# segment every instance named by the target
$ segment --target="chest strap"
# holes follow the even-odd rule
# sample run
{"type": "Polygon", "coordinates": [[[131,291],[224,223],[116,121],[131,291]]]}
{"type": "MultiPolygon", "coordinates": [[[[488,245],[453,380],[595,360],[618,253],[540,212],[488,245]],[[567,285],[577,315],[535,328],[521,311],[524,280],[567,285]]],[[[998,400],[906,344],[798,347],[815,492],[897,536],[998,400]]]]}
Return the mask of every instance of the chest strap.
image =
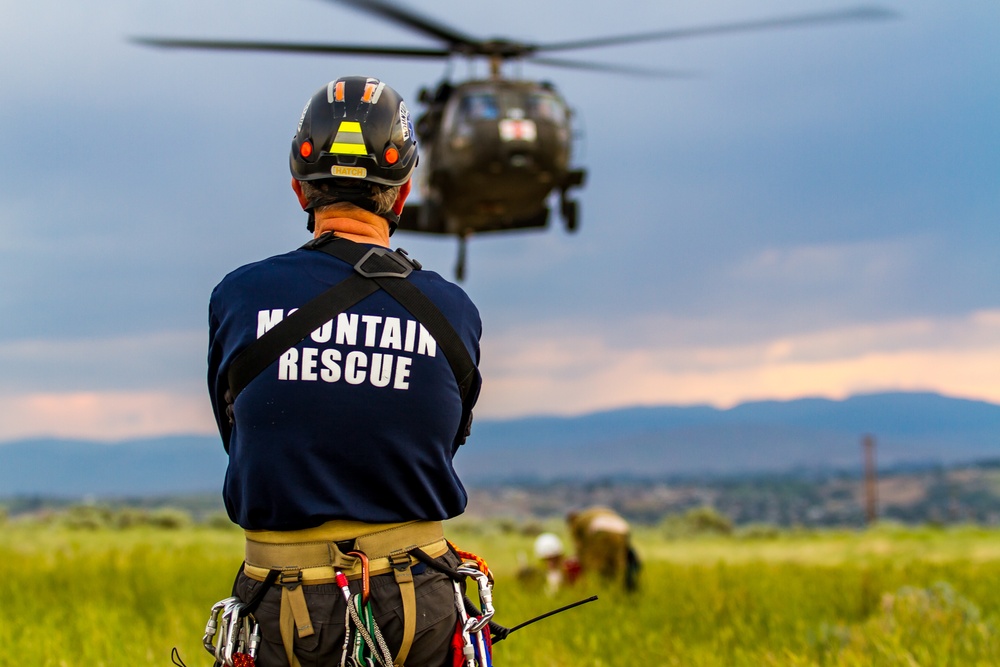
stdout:
{"type": "Polygon", "coordinates": [[[227,369],[228,388],[224,394],[231,423],[232,409],[237,397],[248,384],[289,349],[324,324],[380,289],[385,290],[420,322],[435,339],[449,364],[457,382],[463,406],[459,429],[455,437],[455,444],[464,444],[471,428],[472,408],[478,396],[471,390],[476,378],[476,366],[459,334],[431,300],[405,278],[421,265],[408,258],[403,250],[393,252],[383,248],[366,246],[326,234],[304,245],[302,249],[319,250],[353,265],[355,273],[325,291],[282,320],[240,352],[227,369]]]}

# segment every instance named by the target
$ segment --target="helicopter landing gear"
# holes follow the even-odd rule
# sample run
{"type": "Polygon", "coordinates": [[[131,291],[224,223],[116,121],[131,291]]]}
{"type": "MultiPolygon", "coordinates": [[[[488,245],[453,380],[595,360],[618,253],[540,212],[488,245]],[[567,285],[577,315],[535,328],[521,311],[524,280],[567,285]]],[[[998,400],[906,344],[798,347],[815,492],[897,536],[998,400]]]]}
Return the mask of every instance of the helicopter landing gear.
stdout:
{"type": "Polygon", "coordinates": [[[564,192],[561,198],[561,214],[567,231],[572,232],[578,231],[579,223],[579,206],[576,200],[567,198],[564,192]]]}
{"type": "Polygon", "coordinates": [[[459,237],[458,255],[455,270],[455,274],[456,280],[460,282],[464,280],[465,276],[465,272],[467,248],[467,234],[460,234],[459,237]]]}

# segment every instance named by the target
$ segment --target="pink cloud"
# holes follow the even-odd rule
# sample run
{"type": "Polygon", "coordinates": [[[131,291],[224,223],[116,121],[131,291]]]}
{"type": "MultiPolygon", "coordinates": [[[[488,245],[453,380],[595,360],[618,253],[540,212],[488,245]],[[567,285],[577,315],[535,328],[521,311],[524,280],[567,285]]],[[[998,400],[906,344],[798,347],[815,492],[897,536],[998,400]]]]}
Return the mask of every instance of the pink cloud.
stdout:
{"type": "Polygon", "coordinates": [[[45,436],[106,440],[174,434],[210,434],[216,431],[208,400],[201,394],[191,395],[162,392],[111,392],[37,393],[5,397],[0,403],[0,440],[45,436]]]}
{"type": "Polygon", "coordinates": [[[1000,311],[984,311],[945,321],[914,320],[862,325],[734,345],[673,343],[637,348],[619,345],[620,335],[590,333],[545,339],[527,344],[513,335],[502,340],[484,341],[485,382],[478,415],[501,417],[543,413],[571,414],[632,405],[681,404],[709,404],[724,408],[749,400],[790,399],[806,396],[841,398],[857,393],[885,391],[932,391],[952,396],[1000,402],[1000,311]]]}

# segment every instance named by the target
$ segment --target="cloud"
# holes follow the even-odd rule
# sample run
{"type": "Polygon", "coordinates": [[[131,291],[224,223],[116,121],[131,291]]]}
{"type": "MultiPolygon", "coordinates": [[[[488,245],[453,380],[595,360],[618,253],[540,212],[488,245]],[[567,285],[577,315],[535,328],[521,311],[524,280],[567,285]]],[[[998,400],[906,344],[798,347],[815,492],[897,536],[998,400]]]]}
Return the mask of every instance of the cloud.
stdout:
{"type": "Polygon", "coordinates": [[[114,441],[127,438],[179,434],[213,434],[216,430],[207,397],[190,393],[150,392],[113,392],[69,392],[29,393],[0,396],[0,440],[12,440],[21,438],[46,436],[114,441]]]}
{"type": "MultiPolygon", "coordinates": [[[[957,395],[993,396],[983,373],[995,369],[1000,282],[995,279],[998,156],[996,3],[969,5],[920,0],[905,6],[903,20],[632,45],[566,55],[628,66],[652,62],[705,74],[691,80],[653,81],[526,65],[512,74],[552,80],[574,108],[579,140],[573,163],[588,169],[579,234],[567,235],[555,218],[547,232],[473,237],[466,288],[483,313],[487,383],[479,415],[581,411],[637,402],[731,402],[751,397],[930,385],[957,395]]],[[[318,85],[341,73],[375,73],[412,99],[443,72],[444,62],[166,51],[131,45],[129,34],[325,41],[323,22],[356,25],[363,42],[429,43],[422,36],[353,9],[298,0],[289,12],[266,0],[156,4],[111,0],[97,8],[40,0],[40,4],[0,3],[0,74],[5,82],[0,159],[0,390],[10,433],[96,433],[102,415],[122,414],[129,426],[107,426],[115,434],[152,428],[161,415],[176,413],[166,429],[205,429],[194,410],[208,410],[204,386],[205,307],[211,287],[232,267],[300,245],[305,229],[288,188],[287,143],[304,101],[318,85]],[[86,404],[71,414],[41,406],[86,404]],[[317,19],[303,29],[302,12],[317,19]]],[[[461,30],[548,42],[803,13],[800,2],[655,3],[647,0],[567,14],[564,6],[514,0],[499,14],[477,4],[446,0],[425,10],[461,30]]],[[[450,276],[455,241],[402,234],[393,239],[430,267],[450,276]]],[[[459,65],[451,71],[457,81],[476,72],[459,65]]]]}
{"type": "MultiPolygon", "coordinates": [[[[496,417],[543,413],[575,413],[639,404],[711,404],[724,408],[746,400],[789,399],[805,395],[841,398],[854,393],[877,391],[934,391],[949,395],[1000,402],[1000,389],[995,380],[1000,370],[1000,310],[987,310],[949,319],[911,319],[880,323],[843,326],[786,337],[766,338],[736,343],[678,342],[678,337],[639,347],[622,344],[633,329],[650,327],[650,323],[619,324],[612,330],[579,333],[550,330],[545,334],[517,332],[484,341],[484,386],[480,415],[496,417]]],[[[662,330],[688,330],[693,338],[706,327],[704,322],[662,320],[656,325],[662,330]]]]}
{"type": "Polygon", "coordinates": [[[25,339],[0,343],[0,363],[5,371],[0,378],[0,393],[29,392],[96,392],[96,396],[104,392],[169,390],[203,391],[205,396],[205,361],[207,353],[207,324],[205,331],[163,331],[145,335],[119,336],[91,338],[59,338],[25,339]]]}
{"type": "Polygon", "coordinates": [[[835,284],[847,277],[862,281],[883,281],[891,278],[903,267],[910,267],[914,262],[914,256],[920,253],[911,239],[892,239],[888,240],[873,240],[849,243],[814,244],[789,247],[771,247],[763,249],[734,270],[734,275],[737,279],[785,284],[792,281],[800,282],[804,280],[819,283],[835,284]]]}
{"type": "Polygon", "coordinates": [[[0,344],[0,364],[5,371],[0,378],[0,441],[28,437],[52,436],[106,440],[172,434],[215,433],[205,378],[207,331],[162,331],[154,334],[73,339],[69,338],[24,339],[0,344]]]}
{"type": "MultiPolygon", "coordinates": [[[[930,391],[1000,403],[1000,309],[988,309],[950,318],[910,318],[881,322],[848,324],[777,336],[749,321],[744,329],[731,320],[713,321],[650,315],[582,329],[572,323],[543,323],[485,335],[483,342],[484,389],[476,414],[482,418],[506,418],[532,414],[570,414],[634,405],[707,403],[724,408],[747,400],[789,399],[805,395],[842,398],[854,393],[878,391],[930,391]]],[[[9,370],[0,389],[0,441],[35,435],[111,439],[180,433],[213,433],[215,429],[203,380],[203,332],[175,332],[161,334],[72,341],[24,341],[0,346],[0,362],[9,370]]]]}

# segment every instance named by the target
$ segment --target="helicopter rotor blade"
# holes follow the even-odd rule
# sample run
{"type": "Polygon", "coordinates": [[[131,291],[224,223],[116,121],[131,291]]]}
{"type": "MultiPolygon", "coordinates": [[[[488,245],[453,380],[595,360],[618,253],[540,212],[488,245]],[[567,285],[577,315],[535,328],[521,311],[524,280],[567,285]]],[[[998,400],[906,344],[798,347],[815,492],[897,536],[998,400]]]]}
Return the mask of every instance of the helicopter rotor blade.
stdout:
{"type": "Polygon", "coordinates": [[[531,56],[527,59],[534,64],[571,69],[598,71],[646,77],[669,78],[695,78],[697,74],[690,71],[635,67],[633,66],[560,59],[535,57],[531,56]]]}
{"type": "Polygon", "coordinates": [[[436,48],[376,46],[360,45],[344,45],[274,42],[229,40],[188,39],[136,37],[130,41],[144,45],[169,48],[202,49],[213,50],[332,54],[349,54],[375,56],[433,58],[449,58],[452,54],[450,50],[436,48]]]}
{"type": "Polygon", "coordinates": [[[545,44],[532,44],[498,39],[478,40],[388,0],[329,0],[387,19],[445,42],[445,46],[439,48],[389,45],[351,45],[262,41],[143,37],[131,38],[134,43],[157,47],[218,50],[378,56],[390,57],[447,59],[453,55],[484,56],[502,61],[524,58],[541,65],[643,76],[680,78],[694,76],[691,72],[655,69],[600,63],[538,57],[538,53],[631,44],[640,42],[670,40],[734,33],[859,21],[897,18],[897,12],[876,7],[864,6],[843,10],[657,31],[545,44]]]}
{"type": "Polygon", "coordinates": [[[674,29],[625,35],[579,40],[541,45],[534,45],[534,52],[580,49],[620,45],[648,41],[672,40],[732,33],[859,21],[892,19],[900,16],[896,12],[876,7],[859,7],[851,9],[821,13],[816,13],[696,27],[674,29]]]}
{"type": "Polygon", "coordinates": [[[403,26],[443,41],[452,46],[467,46],[474,49],[481,41],[470,37],[437,21],[409,9],[385,0],[330,0],[392,21],[403,26]]]}

